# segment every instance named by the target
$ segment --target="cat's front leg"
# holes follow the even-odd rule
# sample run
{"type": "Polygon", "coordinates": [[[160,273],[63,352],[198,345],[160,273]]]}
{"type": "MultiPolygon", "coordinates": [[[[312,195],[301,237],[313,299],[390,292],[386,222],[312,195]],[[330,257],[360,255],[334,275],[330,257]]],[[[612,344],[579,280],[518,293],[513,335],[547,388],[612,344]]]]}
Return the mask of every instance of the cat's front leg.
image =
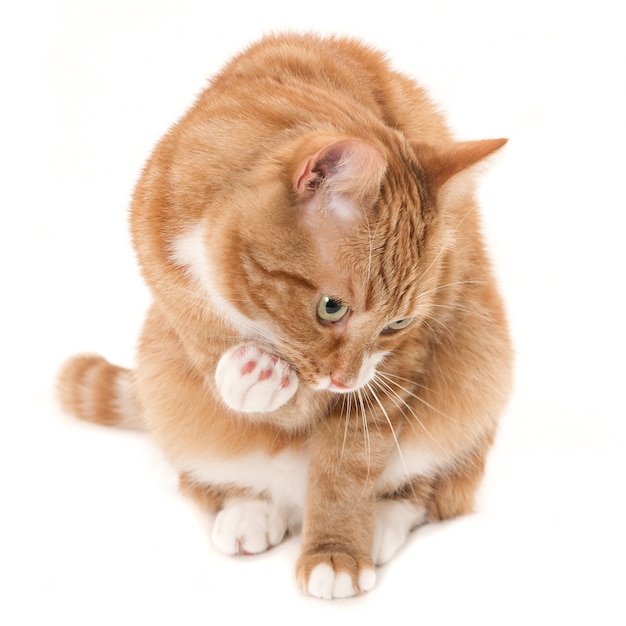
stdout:
{"type": "MultiPolygon", "coordinates": [[[[320,425],[314,436],[314,446],[309,472],[309,481],[304,513],[302,550],[297,565],[297,579],[302,589],[311,595],[322,598],[343,598],[358,595],[370,590],[376,583],[375,563],[372,554],[376,516],[375,485],[389,455],[393,441],[383,426],[370,427],[367,432],[347,432],[345,439],[350,445],[344,444],[343,437],[336,437],[342,420],[330,419],[320,425]]],[[[360,427],[354,419],[346,428],[359,431],[360,427]]]]}
{"type": "Polygon", "coordinates": [[[243,413],[272,412],[287,402],[295,393],[298,387],[298,379],[295,371],[286,361],[260,348],[255,343],[244,343],[233,347],[220,358],[215,375],[216,384],[224,402],[232,409],[243,413]]]}
{"type": "Polygon", "coordinates": [[[353,597],[368,591],[373,588],[376,582],[375,566],[370,553],[370,547],[372,535],[371,529],[372,525],[369,513],[372,508],[363,502],[352,502],[356,506],[349,512],[326,509],[319,515],[305,514],[303,547],[297,565],[296,574],[299,585],[309,595],[325,599],[353,597]]]}

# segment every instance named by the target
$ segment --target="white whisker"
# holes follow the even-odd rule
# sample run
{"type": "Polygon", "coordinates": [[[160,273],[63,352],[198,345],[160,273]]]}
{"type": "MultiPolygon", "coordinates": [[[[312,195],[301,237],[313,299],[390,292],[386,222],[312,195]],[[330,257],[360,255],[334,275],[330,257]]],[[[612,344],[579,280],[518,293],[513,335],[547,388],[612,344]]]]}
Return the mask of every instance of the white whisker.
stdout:
{"type": "Polygon", "coordinates": [[[458,305],[441,304],[434,303],[429,305],[432,307],[448,309],[461,312],[470,314],[485,321],[491,321],[490,317],[482,314],[477,311],[473,310],[469,308],[458,305]]]}
{"type": "Polygon", "coordinates": [[[349,426],[350,416],[352,408],[352,398],[351,394],[346,394],[343,399],[342,414],[345,408],[345,422],[342,445],[340,460],[342,463],[344,456],[345,450],[347,437],[349,426]]]}
{"type": "Polygon", "coordinates": [[[394,381],[389,379],[391,375],[387,374],[383,374],[382,372],[377,372],[381,376],[398,387],[400,389],[413,398],[427,407],[432,411],[438,415],[446,419],[452,421],[456,421],[438,409],[419,396],[408,390],[407,388],[400,385],[394,381]]]}
{"type": "Polygon", "coordinates": [[[457,421],[434,407],[426,401],[391,379],[393,378],[413,382],[398,376],[377,372],[375,383],[393,399],[393,396],[407,408],[411,415],[408,417],[402,408],[398,407],[414,431],[413,420],[417,423],[435,446],[441,450],[445,451],[443,444],[436,439],[434,437],[426,427],[416,411],[398,393],[390,385],[394,385],[411,397],[417,400],[434,412],[448,420],[453,421],[457,421]]]}
{"type": "Polygon", "coordinates": [[[485,285],[492,284],[488,281],[477,280],[471,279],[467,279],[436,286],[429,289],[420,293],[420,297],[424,297],[442,290],[451,288],[463,285],[473,284],[478,285],[485,285]]]}
{"type": "Polygon", "coordinates": [[[409,474],[395,430],[392,422],[388,415],[387,411],[373,386],[371,382],[366,385],[370,392],[371,397],[375,400],[383,415],[391,431],[394,442],[402,465],[407,475],[409,474]]]}
{"type": "Polygon", "coordinates": [[[422,323],[428,328],[430,332],[433,336],[437,334],[435,330],[429,323],[429,321],[437,322],[443,329],[443,330],[447,332],[451,335],[454,336],[452,332],[446,324],[441,320],[433,316],[429,316],[423,320],[422,319],[422,323]]]}
{"type": "MultiPolygon", "coordinates": [[[[415,422],[419,426],[426,435],[436,446],[440,447],[439,443],[429,431],[414,408],[409,405],[400,394],[391,387],[390,382],[384,381],[384,375],[377,371],[378,376],[376,377],[375,382],[381,390],[385,392],[394,402],[413,431],[416,432],[415,427],[415,422]],[[410,417],[405,413],[404,408],[410,412],[410,417]]],[[[394,383],[401,389],[402,387],[394,383]]]]}
{"type": "Polygon", "coordinates": [[[367,478],[369,479],[370,470],[371,464],[371,453],[369,433],[367,421],[367,414],[363,397],[362,390],[358,388],[357,392],[361,409],[361,424],[362,422],[364,441],[367,465],[367,478]]]}
{"type": "Polygon", "coordinates": [[[463,217],[454,229],[449,235],[445,242],[440,248],[437,254],[430,264],[426,269],[423,274],[427,275],[434,265],[439,259],[443,253],[449,249],[449,245],[463,224],[466,219],[474,212],[474,208],[470,208],[463,217]]]}

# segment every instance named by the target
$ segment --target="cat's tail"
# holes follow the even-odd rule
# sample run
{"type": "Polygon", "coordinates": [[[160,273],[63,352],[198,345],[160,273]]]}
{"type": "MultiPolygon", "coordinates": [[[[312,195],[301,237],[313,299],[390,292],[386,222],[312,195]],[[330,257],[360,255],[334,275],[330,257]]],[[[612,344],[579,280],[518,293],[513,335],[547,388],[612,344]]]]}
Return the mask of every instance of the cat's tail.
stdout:
{"type": "Polygon", "coordinates": [[[143,430],[142,412],[134,391],[132,371],[111,364],[99,355],[81,354],[72,357],[61,367],[57,381],[57,394],[62,408],[87,422],[136,430],[143,430]]]}

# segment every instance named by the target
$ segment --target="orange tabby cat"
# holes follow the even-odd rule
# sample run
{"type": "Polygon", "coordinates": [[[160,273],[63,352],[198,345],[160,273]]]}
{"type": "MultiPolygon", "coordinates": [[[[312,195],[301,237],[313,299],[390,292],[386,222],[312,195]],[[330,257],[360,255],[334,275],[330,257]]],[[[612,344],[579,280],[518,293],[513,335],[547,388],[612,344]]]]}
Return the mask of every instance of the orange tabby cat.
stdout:
{"type": "Polygon", "coordinates": [[[231,61],[155,149],[136,188],[132,205],[132,232],[141,267],[154,297],[139,343],[137,368],[132,371],[114,366],[98,356],[81,355],[69,360],[59,376],[61,404],[85,421],[146,429],[179,471],[181,488],[216,515],[212,533],[215,545],[227,554],[260,553],[302,527],[303,540],[296,574],[302,589],[317,597],[348,597],[373,588],[376,566],[389,560],[416,526],[470,512],[510,384],[511,350],[503,309],[480,237],[470,169],[503,145],[505,139],[456,143],[427,95],[414,82],[391,70],[381,54],[350,39],[290,35],[265,38],[231,61]]]}

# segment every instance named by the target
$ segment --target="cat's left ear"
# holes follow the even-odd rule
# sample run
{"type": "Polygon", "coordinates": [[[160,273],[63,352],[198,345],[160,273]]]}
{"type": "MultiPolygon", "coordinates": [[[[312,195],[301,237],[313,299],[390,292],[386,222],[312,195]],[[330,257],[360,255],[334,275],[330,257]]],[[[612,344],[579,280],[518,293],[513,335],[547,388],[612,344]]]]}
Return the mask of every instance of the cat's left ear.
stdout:
{"type": "Polygon", "coordinates": [[[428,184],[432,192],[436,193],[442,186],[456,175],[472,167],[498,150],[507,143],[507,138],[460,142],[439,146],[424,144],[418,144],[414,146],[417,156],[422,167],[428,184]]]}
{"type": "Polygon", "coordinates": [[[380,149],[370,143],[360,139],[346,138],[318,138],[309,149],[308,155],[300,161],[294,172],[293,181],[294,190],[301,201],[311,200],[314,196],[323,193],[355,202],[361,205],[374,200],[379,193],[381,181],[386,169],[386,161],[380,149]],[[315,143],[322,146],[315,149],[315,143]]]}

